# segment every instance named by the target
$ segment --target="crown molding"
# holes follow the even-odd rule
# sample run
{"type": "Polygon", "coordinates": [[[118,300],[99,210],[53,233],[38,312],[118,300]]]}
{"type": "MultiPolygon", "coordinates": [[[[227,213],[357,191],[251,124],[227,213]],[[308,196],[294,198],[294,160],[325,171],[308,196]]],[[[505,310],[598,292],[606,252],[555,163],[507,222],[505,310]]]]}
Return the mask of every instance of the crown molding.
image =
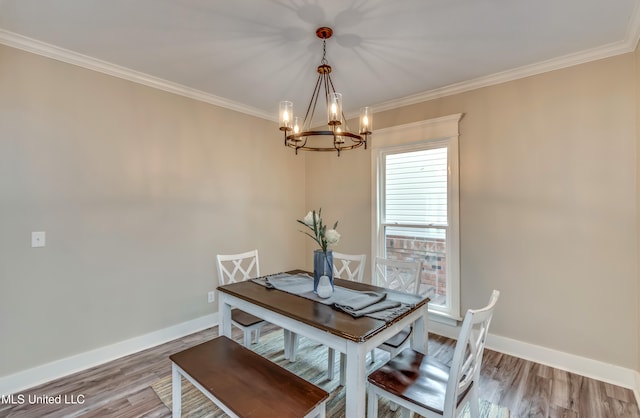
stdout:
{"type": "Polygon", "coordinates": [[[15,48],[56,60],[147,86],[207,103],[253,116],[269,120],[275,120],[274,114],[236,102],[176,83],[104,61],[27,37],[0,28],[0,43],[15,48]]]}
{"type": "Polygon", "coordinates": [[[635,43],[623,41],[597,48],[568,55],[530,65],[524,66],[482,77],[415,94],[401,98],[388,101],[372,106],[375,113],[385,111],[457,94],[524,78],[585,63],[631,52],[635,49],[635,43]]]}

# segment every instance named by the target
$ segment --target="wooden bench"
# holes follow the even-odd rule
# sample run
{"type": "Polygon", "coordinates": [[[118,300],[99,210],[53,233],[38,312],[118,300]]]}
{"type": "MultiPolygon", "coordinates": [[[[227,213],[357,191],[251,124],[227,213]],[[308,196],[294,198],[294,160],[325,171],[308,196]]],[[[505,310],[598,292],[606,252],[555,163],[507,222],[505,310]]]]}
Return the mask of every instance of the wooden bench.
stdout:
{"type": "Polygon", "coordinates": [[[291,418],[314,417],[326,418],[325,404],[329,394],[325,391],[223,335],[212,340],[169,356],[172,363],[172,380],[173,418],[181,417],[181,376],[185,378],[227,414],[233,417],[249,418],[254,417],[268,417],[291,418]]]}

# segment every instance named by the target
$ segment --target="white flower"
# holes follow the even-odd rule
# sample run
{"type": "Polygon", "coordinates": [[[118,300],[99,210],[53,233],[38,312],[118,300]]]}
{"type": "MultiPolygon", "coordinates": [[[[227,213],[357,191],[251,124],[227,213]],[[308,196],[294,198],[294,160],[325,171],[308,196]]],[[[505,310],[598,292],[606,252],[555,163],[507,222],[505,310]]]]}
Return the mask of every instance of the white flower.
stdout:
{"type": "MultiPolygon", "coordinates": [[[[312,228],[313,228],[314,222],[314,213],[313,211],[309,211],[305,217],[303,219],[303,223],[308,226],[312,228]]],[[[316,224],[318,223],[318,216],[319,215],[315,214],[316,224]]]]}
{"type": "Polygon", "coordinates": [[[322,220],[321,209],[317,211],[309,211],[305,217],[301,220],[297,220],[297,222],[312,230],[304,233],[318,243],[322,251],[326,253],[328,245],[336,244],[340,240],[340,235],[336,230],[338,224],[337,220],[331,229],[327,230],[326,226],[322,220]]]}
{"type": "Polygon", "coordinates": [[[325,232],[325,236],[327,244],[332,245],[336,244],[339,240],[340,238],[340,234],[334,229],[330,229],[325,232]]]}

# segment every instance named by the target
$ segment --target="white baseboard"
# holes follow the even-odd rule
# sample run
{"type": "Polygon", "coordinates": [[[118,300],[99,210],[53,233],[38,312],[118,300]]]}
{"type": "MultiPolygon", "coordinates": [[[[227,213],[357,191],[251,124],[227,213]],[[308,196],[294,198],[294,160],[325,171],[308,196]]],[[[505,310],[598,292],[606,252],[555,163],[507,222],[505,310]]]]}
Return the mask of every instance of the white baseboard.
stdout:
{"type": "Polygon", "coordinates": [[[636,377],[637,371],[619,366],[539,346],[495,335],[489,335],[487,342],[487,348],[528,360],[584,376],[590,378],[624,387],[631,389],[635,389],[636,377]]]}
{"type": "Polygon", "coordinates": [[[218,325],[218,314],[214,313],[137,337],[65,358],[10,375],[0,377],[0,395],[14,394],[22,390],[105,363],[109,361],[153,347],[163,343],[218,325]]]}
{"type": "MultiPolygon", "coordinates": [[[[489,334],[486,346],[489,349],[580,375],[633,390],[637,401],[640,406],[640,372],[634,370],[611,364],[524,342],[496,335],[489,334]]],[[[459,328],[449,326],[433,321],[429,321],[429,331],[453,339],[457,339],[459,328]]]]}

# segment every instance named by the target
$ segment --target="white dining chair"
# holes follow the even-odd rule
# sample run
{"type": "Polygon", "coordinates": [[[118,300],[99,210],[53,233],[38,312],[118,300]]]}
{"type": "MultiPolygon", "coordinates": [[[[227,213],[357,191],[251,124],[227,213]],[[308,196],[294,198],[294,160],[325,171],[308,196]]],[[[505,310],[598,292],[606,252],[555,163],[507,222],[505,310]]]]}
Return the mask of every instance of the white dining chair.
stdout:
{"type": "MultiPolygon", "coordinates": [[[[422,269],[422,265],[420,261],[412,261],[396,260],[377,257],[376,260],[372,284],[382,287],[407,293],[418,294],[420,287],[422,269]]],[[[409,345],[413,327],[409,326],[398,333],[378,346],[379,349],[386,351],[393,357],[409,345]]],[[[375,360],[375,355],[372,349],[370,357],[372,364],[375,360]]]]}
{"type": "Polygon", "coordinates": [[[408,293],[417,294],[420,286],[421,261],[398,260],[378,257],[376,258],[372,284],[377,286],[408,293]]]}
{"type": "MultiPolygon", "coordinates": [[[[219,254],[216,257],[219,282],[222,285],[230,284],[255,278],[260,277],[258,250],[254,250],[243,253],[223,255],[219,254]]],[[[252,340],[252,334],[254,337],[252,342],[257,343],[259,340],[261,327],[269,323],[260,318],[237,309],[232,309],[232,324],[243,331],[243,342],[245,347],[250,347],[252,340]]]]}
{"type": "Polygon", "coordinates": [[[455,346],[452,363],[448,365],[432,356],[423,354],[408,348],[368,376],[368,407],[367,416],[371,418],[378,416],[378,397],[386,398],[402,407],[402,417],[409,417],[414,412],[426,418],[456,418],[468,401],[471,418],[479,418],[479,379],[484,348],[490,323],[500,292],[493,289],[488,306],[480,309],[467,311],[455,346]]]}
{"type": "Polygon", "coordinates": [[[334,278],[338,278],[348,280],[359,282],[363,282],[365,264],[366,262],[366,254],[360,254],[356,255],[340,253],[333,251],[333,262],[334,278]]]}

